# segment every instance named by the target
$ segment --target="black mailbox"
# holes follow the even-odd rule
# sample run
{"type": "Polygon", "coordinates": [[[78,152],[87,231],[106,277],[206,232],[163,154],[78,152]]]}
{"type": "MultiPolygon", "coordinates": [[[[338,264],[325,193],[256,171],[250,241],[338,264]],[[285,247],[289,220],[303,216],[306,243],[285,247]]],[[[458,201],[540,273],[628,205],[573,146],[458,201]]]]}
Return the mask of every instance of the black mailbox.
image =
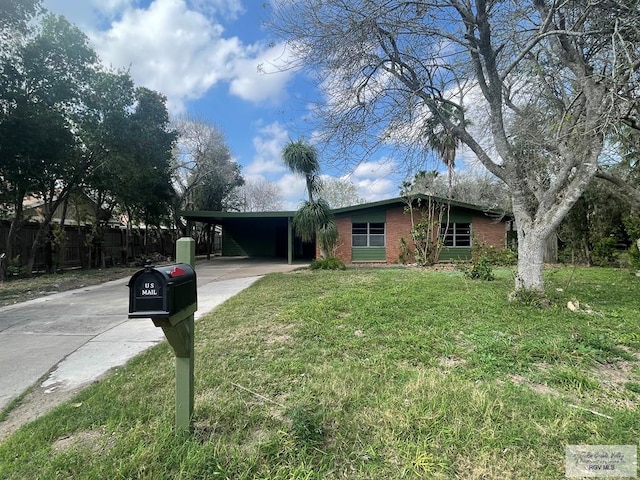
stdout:
{"type": "Polygon", "coordinates": [[[197,290],[195,270],[189,265],[184,263],[162,266],[147,266],[133,275],[128,284],[130,291],[129,318],[151,318],[156,326],[161,327],[174,326],[195,312],[197,308],[197,290]]]}

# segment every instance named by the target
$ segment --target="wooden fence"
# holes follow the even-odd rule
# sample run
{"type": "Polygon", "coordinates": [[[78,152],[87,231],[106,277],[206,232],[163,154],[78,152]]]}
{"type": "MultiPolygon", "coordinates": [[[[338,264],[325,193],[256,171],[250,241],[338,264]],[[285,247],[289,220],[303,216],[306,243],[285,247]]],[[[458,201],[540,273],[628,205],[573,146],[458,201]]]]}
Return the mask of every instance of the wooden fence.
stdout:
{"type": "MultiPolygon", "coordinates": [[[[52,265],[57,265],[61,269],[98,266],[108,266],[124,264],[142,256],[159,255],[169,257],[174,255],[175,232],[167,230],[147,232],[141,231],[130,234],[128,240],[126,230],[118,228],[106,228],[100,241],[91,241],[91,226],[82,227],[72,226],[65,226],[63,238],[59,245],[51,246],[51,242],[43,242],[38,248],[35,259],[34,270],[39,271],[45,270],[52,265]]],[[[26,266],[39,225],[35,224],[27,224],[22,226],[18,233],[13,257],[18,267],[26,266]]],[[[0,225],[0,255],[6,250],[6,243],[9,230],[9,223],[2,221],[0,225]]]]}

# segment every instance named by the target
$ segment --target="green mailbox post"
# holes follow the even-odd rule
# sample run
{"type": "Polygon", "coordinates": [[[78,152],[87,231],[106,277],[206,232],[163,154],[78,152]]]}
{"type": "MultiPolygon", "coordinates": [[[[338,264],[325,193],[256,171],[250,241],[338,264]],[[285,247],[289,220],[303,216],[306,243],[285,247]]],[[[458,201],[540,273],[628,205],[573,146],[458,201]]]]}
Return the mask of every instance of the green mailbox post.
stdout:
{"type": "Polygon", "coordinates": [[[176,356],[176,433],[190,431],[194,400],[194,313],[197,309],[197,289],[196,274],[193,267],[195,263],[195,241],[189,237],[178,239],[176,246],[176,264],[159,266],[147,266],[133,275],[128,284],[130,291],[129,318],[151,318],[156,327],[161,327],[176,356]]]}

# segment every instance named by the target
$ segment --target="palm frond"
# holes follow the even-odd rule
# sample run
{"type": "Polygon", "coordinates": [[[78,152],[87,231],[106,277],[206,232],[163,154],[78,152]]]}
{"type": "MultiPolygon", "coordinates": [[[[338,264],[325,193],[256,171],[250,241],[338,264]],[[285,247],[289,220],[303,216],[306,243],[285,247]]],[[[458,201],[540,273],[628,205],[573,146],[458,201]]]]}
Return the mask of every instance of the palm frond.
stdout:
{"type": "Polygon", "coordinates": [[[283,149],[282,154],[284,162],[292,172],[304,175],[307,177],[313,177],[319,173],[320,168],[317,151],[315,147],[301,140],[297,141],[287,143],[283,149]]]}

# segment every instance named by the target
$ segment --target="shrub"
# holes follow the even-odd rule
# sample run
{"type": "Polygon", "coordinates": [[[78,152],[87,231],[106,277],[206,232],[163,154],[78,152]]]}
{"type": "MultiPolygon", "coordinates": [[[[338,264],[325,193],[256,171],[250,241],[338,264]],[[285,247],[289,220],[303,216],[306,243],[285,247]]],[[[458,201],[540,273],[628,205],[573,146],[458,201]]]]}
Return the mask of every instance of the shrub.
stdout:
{"type": "Polygon", "coordinates": [[[491,281],[495,279],[495,275],[494,275],[491,261],[488,257],[483,255],[472,259],[471,265],[462,264],[458,265],[458,269],[462,271],[465,277],[473,280],[477,279],[487,281],[491,281]]]}
{"type": "Polygon", "coordinates": [[[139,267],[143,267],[147,265],[147,264],[156,265],[164,263],[169,261],[171,259],[159,253],[152,253],[150,254],[145,254],[137,256],[134,260],[134,266],[139,267]]]}
{"type": "Polygon", "coordinates": [[[471,251],[472,259],[486,257],[492,266],[509,266],[517,264],[517,251],[510,248],[496,248],[495,246],[482,243],[473,242],[474,244],[471,251]]]}
{"type": "Polygon", "coordinates": [[[400,248],[399,259],[398,259],[401,264],[407,264],[411,258],[412,254],[411,250],[408,244],[404,238],[400,238],[400,248]]]}
{"type": "Polygon", "coordinates": [[[640,251],[638,247],[637,243],[633,243],[628,252],[628,258],[629,264],[631,268],[634,272],[640,271],[640,251]]]}
{"type": "Polygon", "coordinates": [[[346,267],[343,261],[338,258],[334,257],[323,259],[315,259],[311,262],[310,266],[311,270],[319,270],[317,269],[326,270],[345,270],[346,267]]]}
{"type": "Polygon", "coordinates": [[[591,254],[591,264],[599,266],[608,266],[617,264],[618,254],[616,250],[616,240],[612,237],[605,237],[597,241],[594,245],[591,254]]]}
{"type": "Polygon", "coordinates": [[[6,267],[6,273],[8,278],[14,277],[17,278],[21,278],[26,276],[27,272],[26,268],[21,264],[20,254],[9,261],[6,267]]]}

